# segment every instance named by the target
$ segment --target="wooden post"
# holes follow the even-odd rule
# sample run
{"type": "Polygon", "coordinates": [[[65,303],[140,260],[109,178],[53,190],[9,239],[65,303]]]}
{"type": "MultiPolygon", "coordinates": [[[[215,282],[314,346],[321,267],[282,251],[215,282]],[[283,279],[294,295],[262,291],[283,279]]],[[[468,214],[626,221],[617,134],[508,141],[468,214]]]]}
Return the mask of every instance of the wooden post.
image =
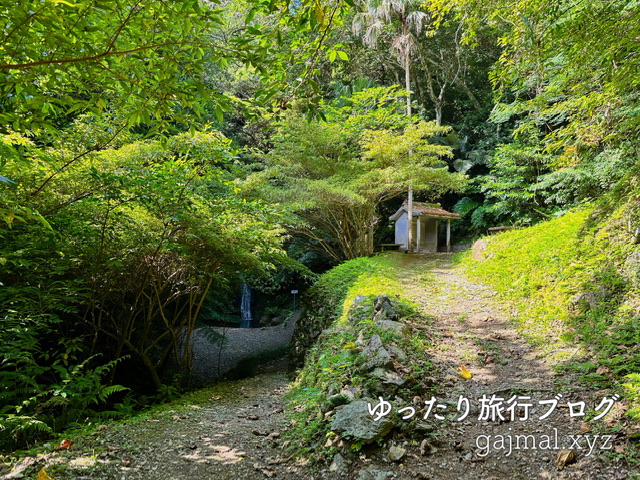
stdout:
{"type": "Polygon", "coordinates": [[[413,191],[412,186],[409,186],[407,208],[407,213],[408,217],[407,222],[407,226],[408,230],[407,235],[407,243],[408,241],[407,249],[408,253],[414,253],[413,236],[413,191]]]}
{"type": "Polygon", "coordinates": [[[421,223],[420,216],[418,216],[417,219],[417,233],[416,248],[416,252],[419,253],[420,252],[421,240],[421,223]]]}
{"type": "Polygon", "coordinates": [[[447,222],[447,230],[446,235],[447,251],[448,253],[451,252],[450,237],[450,219],[448,219],[447,222]]]}
{"type": "Polygon", "coordinates": [[[439,242],[438,236],[439,238],[439,222],[436,218],[436,220],[434,220],[435,226],[435,251],[437,254],[438,250],[439,242]]]}

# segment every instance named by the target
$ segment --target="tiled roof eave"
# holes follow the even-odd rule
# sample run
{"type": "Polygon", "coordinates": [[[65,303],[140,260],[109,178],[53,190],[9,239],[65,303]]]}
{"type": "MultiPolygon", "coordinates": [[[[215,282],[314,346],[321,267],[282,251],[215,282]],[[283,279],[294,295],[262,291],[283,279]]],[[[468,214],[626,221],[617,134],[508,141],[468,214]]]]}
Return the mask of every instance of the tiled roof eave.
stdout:
{"type": "Polygon", "coordinates": [[[418,217],[418,216],[427,218],[448,219],[454,219],[461,218],[459,214],[444,215],[444,214],[440,215],[436,214],[421,213],[419,212],[418,214],[414,213],[413,217],[418,217]]]}
{"type": "MultiPolygon", "coordinates": [[[[418,210],[414,209],[413,213],[413,217],[419,217],[441,219],[457,219],[462,216],[459,214],[443,211],[443,213],[433,213],[425,212],[418,210]]],[[[390,221],[397,221],[402,214],[407,212],[406,206],[403,205],[392,215],[389,218],[390,221]]]]}

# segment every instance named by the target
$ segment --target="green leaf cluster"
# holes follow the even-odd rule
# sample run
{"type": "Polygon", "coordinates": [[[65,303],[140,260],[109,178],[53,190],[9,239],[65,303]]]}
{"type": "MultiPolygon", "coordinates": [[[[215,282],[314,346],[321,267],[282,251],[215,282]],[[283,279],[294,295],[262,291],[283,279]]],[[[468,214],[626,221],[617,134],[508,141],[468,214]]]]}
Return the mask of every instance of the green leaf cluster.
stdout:
{"type": "Polygon", "coordinates": [[[417,190],[434,197],[464,186],[464,175],[450,172],[444,159],[452,155],[450,147],[432,142],[433,138],[446,133],[451,129],[402,114],[403,92],[396,87],[376,87],[362,90],[339,102],[325,106],[325,121],[306,122],[300,113],[293,111],[288,115],[273,138],[274,148],[261,158],[266,167],[246,180],[244,188],[274,202],[281,202],[284,208],[292,213],[289,231],[310,238],[309,248],[320,250],[333,262],[372,254],[374,245],[373,230],[378,221],[377,210],[381,203],[399,195],[411,185],[417,190]]]}
{"type": "MultiPolygon", "coordinates": [[[[14,218],[0,229],[2,274],[0,289],[4,349],[0,354],[0,384],[7,407],[0,413],[11,424],[15,439],[25,439],[30,428],[45,424],[56,430],[82,416],[95,413],[91,405],[121,391],[115,380],[135,388],[137,392],[160,390],[180,373],[187,380],[190,366],[189,339],[208,293],[215,292],[220,298],[244,276],[273,275],[279,263],[297,267],[282,251],[283,230],[278,227],[280,212],[276,207],[242,198],[233,180],[240,169],[229,139],[215,131],[180,134],[163,140],[135,140],[110,149],[84,154],[82,161],[70,162],[83,148],[80,135],[70,133],[49,147],[23,142],[22,154],[8,161],[15,184],[3,192],[8,203],[27,205],[46,221],[46,226],[28,217],[14,218]],[[16,416],[25,417],[20,431],[16,416]],[[119,368],[118,362],[125,357],[126,369],[119,368]]],[[[14,149],[23,137],[10,137],[14,149]]],[[[77,122],[80,132],[86,130],[83,122],[77,122]]]]}

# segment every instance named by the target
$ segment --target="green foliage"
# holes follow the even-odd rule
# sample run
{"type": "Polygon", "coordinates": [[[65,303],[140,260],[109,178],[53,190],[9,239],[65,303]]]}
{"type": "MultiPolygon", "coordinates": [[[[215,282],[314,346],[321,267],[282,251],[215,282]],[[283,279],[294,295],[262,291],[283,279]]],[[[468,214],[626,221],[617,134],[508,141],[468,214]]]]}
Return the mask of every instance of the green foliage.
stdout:
{"type": "MultiPolygon", "coordinates": [[[[185,1],[178,6],[157,2],[142,4],[123,0],[108,2],[52,2],[26,1],[15,8],[3,7],[6,30],[1,41],[0,75],[3,87],[3,99],[0,117],[4,125],[13,125],[15,130],[40,132],[53,131],[64,124],[74,112],[116,113],[130,125],[166,121],[167,115],[176,115],[175,105],[197,107],[195,100],[199,95],[196,79],[202,71],[206,55],[203,45],[213,46],[205,34],[220,20],[220,12],[206,7],[196,0],[185,1]]],[[[224,49],[210,49],[217,61],[224,61],[228,54],[224,49]]]]}
{"type": "MultiPolygon", "coordinates": [[[[472,173],[481,173],[478,184],[487,201],[472,214],[473,227],[484,227],[502,223],[528,225],[544,219],[602,195],[614,185],[637,160],[636,145],[638,140],[637,85],[638,64],[631,53],[637,43],[637,4],[628,0],[584,2],[538,0],[527,2],[496,1],[490,5],[474,0],[456,0],[449,2],[436,0],[423,3],[423,7],[431,12],[437,25],[433,38],[443,38],[447,25],[457,25],[455,45],[475,49],[471,58],[480,59],[480,49],[497,52],[490,77],[494,97],[489,122],[483,127],[478,118],[467,117],[471,130],[462,129],[471,138],[469,152],[482,152],[489,161],[486,169],[473,167],[473,162],[458,161],[457,169],[475,168],[472,173]]],[[[456,76],[464,63],[448,61],[456,66],[456,76]]]]}
{"type": "Polygon", "coordinates": [[[78,112],[112,116],[129,126],[144,124],[147,129],[176,122],[190,124],[194,114],[202,113],[205,106],[213,109],[220,120],[230,108],[230,98],[205,83],[211,71],[219,71],[240,63],[257,73],[265,84],[257,93],[263,106],[274,97],[277,90],[286,98],[302,88],[313,87],[314,68],[307,65],[323,53],[345,60],[347,55],[338,47],[329,51],[323,41],[327,31],[345,6],[303,1],[293,6],[286,2],[272,2],[265,4],[253,0],[232,2],[223,9],[212,3],[204,3],[199,0],[185,0],[176,5],[156,0],[142,4],[126,0],[106,2],[41,2],[34,0],[23,2],[16,8],[3,7],[6,30],[1,40],[0,72],[4,99],[0,108],[3,124],[20,131],[47,132],[64,126],[78,112]],[[301,77],[308,80],[289,85],[301,77]],[[295,76],[287,77],[287,69],[295,76]]]}
{"type": "MultiPolygon", "coordinates": [[[[634,161],[631,152],[624,152],[629,148],[607,150],[590,157],[584,156],[583,162],[570,166],[558,166],[562,159],[544,152],[540,146],[532,146],[532,142],[524,143],[517,141],[497,147],[487,162],[490,172],[473,179],[485,197],[485,202],[481,208],[483,217],[489,215],[492,222],[513,225],[528,225],[557,214],[582,202],[593,200],[610,188],[623,177],[634,161]]],[[[479,226],[478,217],[473,226],[479,226]]]]}
{"type": "Polygon", "coordinates": [[[635,400],[629,411],[629,414],[638,421],[640,421],[640,374],[634,373],[635,374],[630,374],[625,377],[628,381],[628,382],[622,385],[625,387],[635,400]]]}
{"type": "Polygon", "coordinates": [[[96,413],[95,403],[104,404],[109,397],[123,389],[113,384],[116,377],[137,390],[156,389],[162,398],[173,395],[175,373],[189,373],[190,349],[181,347],[188,339],[207,293],[213,287],[222,292],[242,275],[273,275],[281,261],[294,271],[295,265],[280,249],[282,231],[275,226],[279,217],[277,209],[256,201],[248,202],[239,196],[233,185],[234,157],[229,140],[216,132],[177,135],[162,141],[138,141],[86,155],[83,161],[64,167],[73,144],[72,134],[50,147],[29,145],[29,154],[35,161],[15,170],[11,198],[33,205],[35,211],[44,211],[51,228],[26,220],[13,222],[10,234],[4,234],[0,257],[3,267],[0,303],[3,313],[3,342],[0,387],[7,406],[1,413],[11,425],[15,439],[26,440],[29,429],[49,426],[55,430],[96,413]],[[151,379],[150,385],[138,378],[127,378],[126,370],[151,379]],[[117,369],[118,361],[127,356],[127,369],[117,369]],[[25,426],[21,431],[14,425],[21,417],[25,426]]]}
{"type": "Polygon", "coordinates": [[[464,184],[463,175],[449,172],[442,159],[451,154],[451,148],[429,141],[434,137],[447,133],[450,129],[402,115],[399,100],[403,93],[395,87],[365,89],[354,93],[347,101],[326,106],[326,123],[306,122],[295,112],[289,115],[274,138],[275,148],[265,157],[266,169],[249,177],[243,186],[248,193],[258,188],[258,195],[273,201],[282,201],[286,209],[295,214],[290,220],[292,232],[309,238],[309,247],[321,251],[334,263],[373,253],[373,228],[377,222],[376,211],[381,203],[402,193],[412,183],[415,190],[433,196],[459,188],[464,184]]]}
{"type": "Polygon", "coordinates": [[[502,98],[495,116],[514,115],[523,116],[517,131],[537,131],[547,128],[545,141],[550,151],[567,151],[573,146],[583,149],[596,148],[637,134],[637,121],[633,115],[624,119],[613,113],[612,108],[627,109],[631,100],[628,94],[635,91],[635,81],[631,80],[637,71],[637,66],[627,54],[637,42],[637,23],[631,19],[638,8],[633,2],[620,0],[611,2],[598,1],[585,3],[537,1],[519,5],[509,11],[509,19],[515,22],[502,38],[503,53],[492,78],[502,98]]]}
{"type": "Polygon", "coordinates": [[[127,389],[119,385],[106,386],[106,376],[115,366],[118,360],[100,364],[98,356],[88,357],[81,344],[73,339],[58,338],[58,344],[51,344],[51,340],[56,340],[57,332],[61,327],[61,320],[54,315],[44,314],[29,316],[20,315],[15,311],[10,310],[2,320],[3,328],[0,334],[2,364],[0,370],[0,396],[3,406],[0,410],[0,448],[12,447],[27,442],[41,434],[60,430],[97,413],[95,408],[103,404],[114,394],[127,389]]]}
{"type": "Polygon", "coordinates": [[[321,275],[315,284],[305,293],[303,307],[306,312],[303,317],[299,320],[294,339],[296,361],[300,361],[313,342],[312,335],[326,328],[339,319],[344,319],[349,307],[357,295],[385,294],[391,297],[397,294],[395,290],[398,285],[394,279],[393,266],[397,264],[399,260],[396,256],[388,254],[369,258],[363,257],[351,260],[343,263],[321,275]]]}
{"type": "MultiPolygon", "coordinates": [[[[124,0],[112,2],[26,2],[2,9],[4,33],[0,41],[0,75],[3,93],[0,108],[4,128],[0,133],[0,239],[2,342],[0,353],[0,391],[4,432],[15,440],[30,440],[30,431],[56,430],[92,415],[123,388],[113,384],[119,378],[139,391],[153,388],[166,398],[174,394],[176,373],[188,372],[190,348],[184,348],[208,292],[214,290],[222,297],[245,275],[268,290],[284,285],[278,265],[286,266],[289,278],[311,274],[280,250],[283,231],[278,225],[282,213],[275,207],[240,197],[233,182],[242,170],[228,139],[214,131],[196,131],[208,114],[223,122],[225,113],[248,105],[218,84],[216,74],[242,62],[263,108],[292,80],[296,83],[282,95],[290,97],[308,84],[285,75],[289,55],[313,77],[308,63],[324,51],[323,39],[336,11],[324,21],[325,5],[303,1],[290,11],[288,2],[234,2],[223,10],[198,0],[175,3],[152,1],[143,4],[124,0]],[[293,40],[289,52],[281,43],[283,31],[293,40]],[[127,369],[116,365],[126,357],[127,369]]],[[[101,414],[118,416],[132,408],[130,403],[101,414]]],[[[328,55],[344,60],[346,54],[337,46],[328,55]]]]}
{"type": "MultiPolygon", "coordinates": [[[[21,442],[96,414],[123,391],[116,383],[141,384],[123,373],[149,378],[158,398],[174,398],[189,368],[189,335],[197,319],[234,320],[229,300],[242,282],[272,296],[313,279],[313,274],[283,252],[319,267],[373,254],[374,231],[390,200],[410,187],[428,197],[464,191],[447,199],[464,218],[461,236],[472,236],[497,223],[525,226],[569,212],[536,228],[508,233],[490,241],[485,259],[472,268],[520,306],[521,327],[533,341],[542,342],[550,333],[592,347],[591,357],[575,367],[603,386],[608,377],[595,373],[600,361],[618,378],[628,375],[631,394],[637,395],[638,349],[636,244],[638,240],[637,146],[640,132],[638,97],[638,4],[627,0],[494,2],[472,0],[386,1],[348,2],[246,0],[226,2],[223,8],[212,2],[50,1],[28,0],[0,8],[4,29],[0,44],[0,261],[0,400],[0,421],[6,442],[21,442]],[[597,207],[569,210],[613,190],[597,207]],[[251,148],[239,153],[219,131],[230,132],[235,142],[251,148]],[[404,72],[406,90],[376,86],[397,84],[404,72]],[[404,115],[410,94],[418,115],[404,115]],[[365,48],[350,30],[360,25],[365,48]]],[[[340,329],[333,340],[350,344],[345,312],[358,294],[396,293],[395,271],[402,257],[386,256],[349,261],[324,275],[307,294],[307,314],[296,344],[296,355],[306,351],[315,335],[332,324],[340,329]]],[[[340,378],[349,378],[348,350],[329,353],[325,344],[317,360],[340,378]]],[[[307,379],[308,395],[318,403],[331,379],[319,370],[319,390],[307,379]]],[[[138,400],[126,400],[103,415],[127,415],[138,400]]],[[[321,428],[323,418],[309,416],[299,425],[309,434],[321,428]]]]}
{"type": "Polygon", "coordinates": [[[454,213],[457,213],[464,217],[471,212],[481,204],[474,200],[469,197],[464,197],[460,199],[452,209],[454,213]]]}
{"type": "MultiPolygon", "coordinates": [[[[224,124],[224,114],[247,110],[254,99],[253,113],[264,113],[272,105],[284,106],[297,92],[317,95],[314,64],[326,49],[324,38],[338,11],[344,8],[341,2],[330,6],[314,1],[300,1],[294,9],[288,2],[261,3],[253,0],[232,2],[223,8],[198,0],[186,0],[176,5],[154,0],[144,3],[122,0],[107,2],[42,2],[35,0],[23,2],[14,8],[1,7],[5,30],[0,41],[0,76],[3,94],[0,103],[0,117],[3,121],[0,166],[0,226],[23,220],[44,222],[49,211],[37,209],[31,197],[39,195],[48,181],[95,151],[121,146],[121,140],[132,134],[153,136],[203,128],[208,120],[224,124]],[[57,142],[79,118],[89,116],[105,128],[76,137],[77,145],[67,145],[67,160],[56,164],[57,157],[39,156],[37,169],[49,173],[41,185],[34,185],[27,199],[3,198],[17,182],[9,157],[19,157],[23,164],[32,164],[33,157],[24,151],[22,142],[48,146],[57,142]],[[220,73],[243,67],[254,80],[250,98],[238,97],[222,85],[220,73]],[[13,132],[24,136],[19,141],[13,132]],[[283,31],[288,41],[283,43],[283,31]]],[[[332,52],[343,60],[346,54],[337,47],[332,52]]]]}
{"type": "Polygon", "coordinates": [[[531,224],[545,217],[550,209],[546,199],[538,190],[537,182],[542,174],[548,171],[551,159],[549,155],[540,154],[535,147],[530,147],[517,143],[513,143],[500,146],[489,161],[490,174],[478,179],[488,204],[485,208],[499,223],[518,224],[531,224]]]}

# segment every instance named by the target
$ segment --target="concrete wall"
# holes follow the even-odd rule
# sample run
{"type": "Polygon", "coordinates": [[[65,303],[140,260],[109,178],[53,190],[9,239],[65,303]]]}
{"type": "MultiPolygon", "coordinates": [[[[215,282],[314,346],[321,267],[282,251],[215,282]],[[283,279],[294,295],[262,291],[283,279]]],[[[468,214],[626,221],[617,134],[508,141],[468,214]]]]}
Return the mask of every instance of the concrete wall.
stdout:
{"type": "Polygon", "coordinates": [[[203,327],[194,329],[191,339],[192,355],[192,378],[195,385],[200,385],[220,377],[234,369],[241,360],[254,358],[261,353],[271,351],[285,346],[291,343],[295,326],[301,314],[299,309],[290,320],[274,327],[251,328],[237,328],[203,327]],[[223,342],[216,341],[207,329],[225,337],[223,342]]]}
{"type": "Polygon", "coordinates": [[[407,250],[407,216],[405,212],[400,217],[395,223],[395,243],[402,244],[401,250],[407,250]]]}

